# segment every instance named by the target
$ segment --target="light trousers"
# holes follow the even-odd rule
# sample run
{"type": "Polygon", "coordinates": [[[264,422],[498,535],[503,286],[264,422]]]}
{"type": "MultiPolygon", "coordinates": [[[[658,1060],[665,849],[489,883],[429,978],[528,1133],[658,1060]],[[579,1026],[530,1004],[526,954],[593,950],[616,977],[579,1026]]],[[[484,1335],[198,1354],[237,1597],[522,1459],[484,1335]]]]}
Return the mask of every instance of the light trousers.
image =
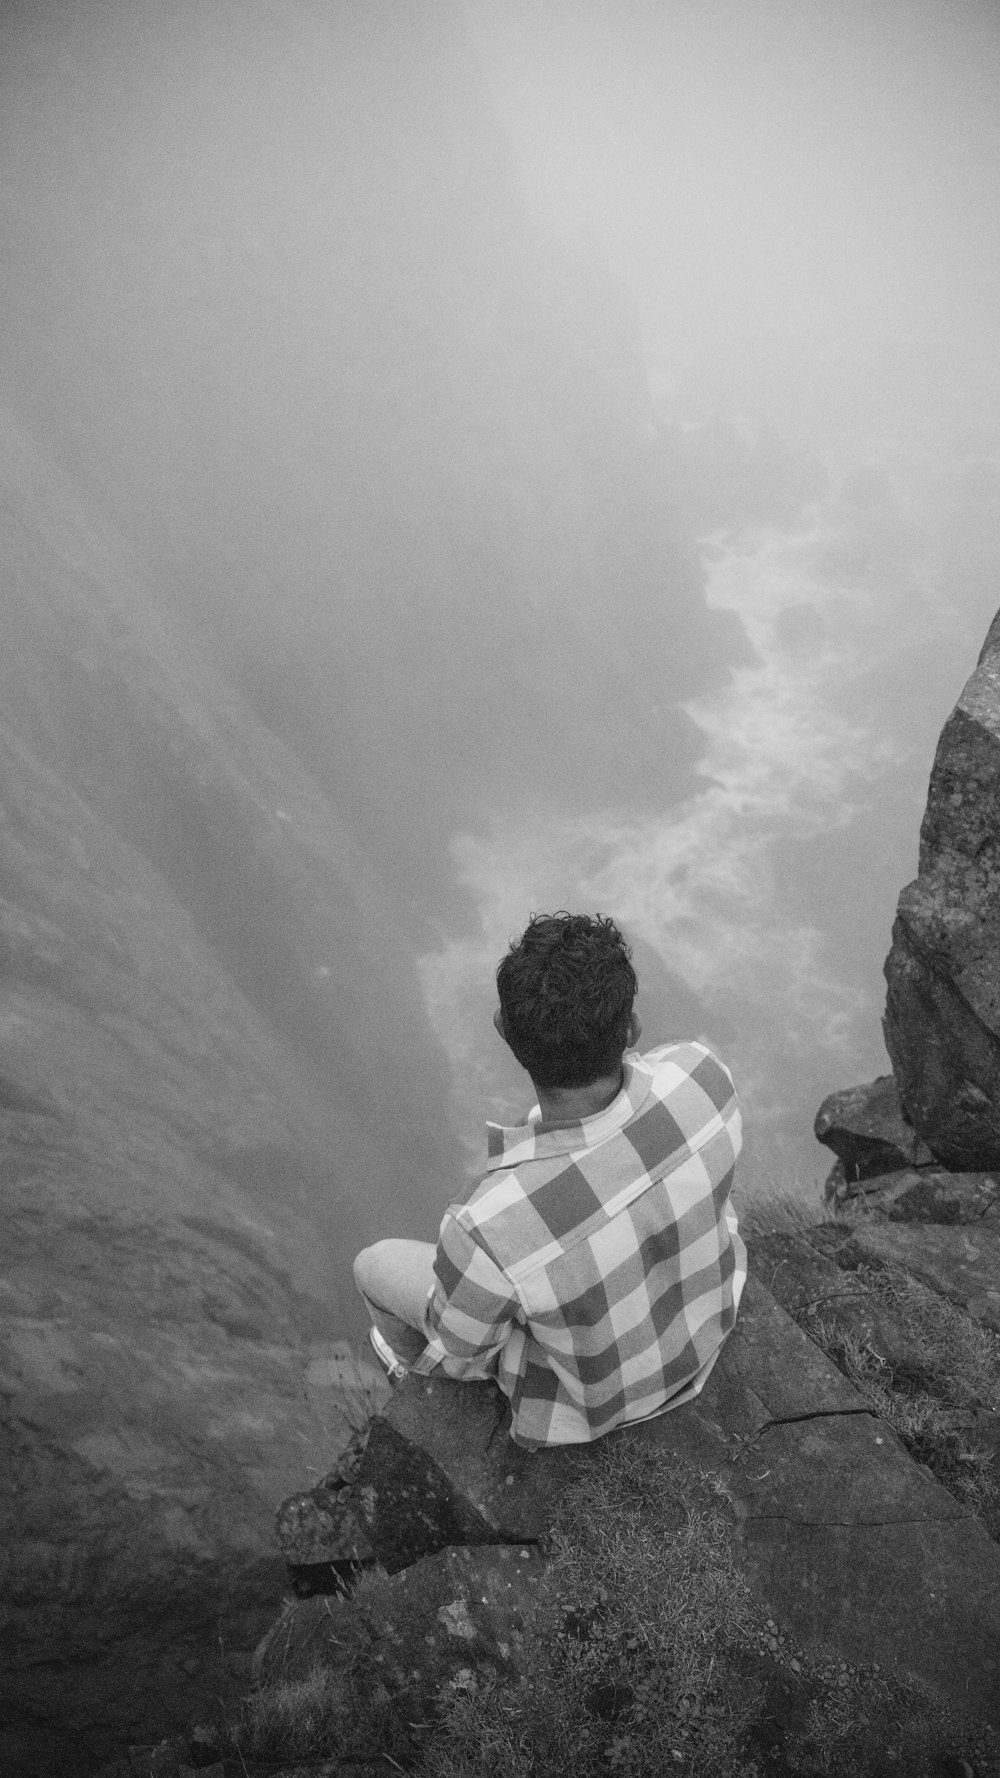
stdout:
{"type": "Polygon", "coordinates": [[[402,1238],[387,1238],[361,1250],[353,1262],[354,1279],[373,1323],[404,1363],[412,1364],[422,1353],[429,1337],[425,1319],[428,1300],[434,1281],[433,1264],[436,1248],[434,1243],[402,1238]]]}

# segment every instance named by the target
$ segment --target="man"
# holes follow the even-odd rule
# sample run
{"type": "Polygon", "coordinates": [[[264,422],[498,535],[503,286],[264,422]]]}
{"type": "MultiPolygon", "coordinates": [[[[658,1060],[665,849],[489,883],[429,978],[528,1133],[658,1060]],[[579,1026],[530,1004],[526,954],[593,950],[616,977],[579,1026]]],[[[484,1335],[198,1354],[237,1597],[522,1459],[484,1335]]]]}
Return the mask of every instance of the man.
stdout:
{"type": "Polygon", "coordinates": [[[494,1378],[511,1403],[511,1438],[528,1447],[592,1441],[620,1425],[673,1409],[699,1392],[735,1319],[746,1272],[746,1256],[729,1199],[742,1133],[733,1081],[724,1067],[700,1042],[673,1043],[639,1056],[640,1020],[632,1008],[637,986],[627,943],[611,918],[563,913],[535,916],[498,966],[496,1028],[532,1079],[538,1102],[522,1126],[489,1125],[488,1173],[463,1201],[448,1205],[437,1244],[389,1239],[361,1251],[354,1276],[374,1322],[371,1342],[392,1375],[442,1373],[458,1379],[494,1378]]]}

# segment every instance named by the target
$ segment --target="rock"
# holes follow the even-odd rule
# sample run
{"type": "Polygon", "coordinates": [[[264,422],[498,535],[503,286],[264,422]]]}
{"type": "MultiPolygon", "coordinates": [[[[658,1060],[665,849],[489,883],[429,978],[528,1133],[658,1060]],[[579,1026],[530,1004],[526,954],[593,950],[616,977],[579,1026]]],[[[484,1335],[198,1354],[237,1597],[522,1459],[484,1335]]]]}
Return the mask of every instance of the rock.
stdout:
{"type": "Polygon", "coordinates": [[[921,834],[918,877],[901,893],[885,972],[888,990],[883,1029],[904,1112],[939,1161],[956,1171],[1000,1167],[1000,614],[991,627],[978,664],[942,732],[935,757],[921,834]]]}
{"type": "Polygon", "coordinates": [[[781,1511],[752,1519],[745,1528],[744,1571],[773,1614],[804,1642],[838,1651],[848,1663],[876,1661],[894,1672],[916,1676],[966,1716],[970,1711],[995,1722],[1000,1704],[1000,1675],[996,1650],[997,1616],[996,1587],[1000,1572],[1000,1552],[981,1527],[969,1518],[883,1523],[874,1515],[866,1522],[842,1522],[832,1515],[813,1522],[790,1519],[781,1511]]]}
{"type": "MultiPolygon", "coordinates": [[[[901,1673],[913,1673],[963,1708],[973,1704],[986,1715],[1000,1711],[999,1606],[1000,1550],[979,1524],[905,1454],[888,1428],[876,1420],[849,1383],[775,1304],[765,1313],[767,1294],[758,1283],[745,1324],[742,1313],[699,1402],[649,1424],[649,1436],[670,1439],[681,1416],[715,1414],[726,1396],[726,1374],[741,1373],[761,1400],[784,1410],[769,1419],[753,1442],[722,1473],[741,1517],[743,1573],[769,1610],[808,1646],[821,1645],[847,1661],[876,1660],[901,1673]],[[817,1359],[833,1374],[816,1394],[819,1374],[817,1359]]],[[[774,1262],[751,1248],[753,1268],[767,1277],[774,1262]]]]}
{"type": "Polygon", "coordinates": [[[297,1592],[303,1595],[320,1592],[336,1593],[346,1589],[362,1567],[374,1561],[374,1553],[354,1504],[352,1486],[366,1439],[357,1436],[329,1474],[308,1491],[286,1497],[275,1513],[275,1534],[297,1592]]]}
{"type": "MultiPolygon", "coordinates": [[[[970,1513],[912,1459],[829,1358],[797,1327],[760,1281],[774,1275],[783,1255],[767,1245],[755,1253],[739,1319],[698,1399],[625,1433],[659,1455],[667,1478],[678,1469],[709,1476],[732,1504],[739,1562],[754,1594],[803,1644],[844,1660],[877,1660],[901,1676],[914,1675],[964,1709],[1000,1712],[1000,1550],[970,1513]]],[[[372,1491],[365,1521],[375,1549],[397,1566],[392,1586],[447,1556],[420,1557],[427,1545],[465,1539],[475,1546],[517,1535],[543,1540],[558,1492],[600,1446],[531,1454],[510,1445],[502,1409],[491,1386],[411,1378],[375,1421],[359,1475],[359,1495],[372,1491]]],[[[294,1608],[261,1656],[261,1668],[274,1673],[306,1637],[312,1652],[329,1635],[338,1661],[353,1644],[342,1630],[347,1602],[312,1601],[294,1608]],[[289,1638],[287,1658],[281,1651],[280,1634],[289,1638]]],[[[818,1266],[821,1289],[831,1285],[830,1266],[818,1266]]],[[[927,1234],[927,1229],[895,1225],[887,1232],[927,1234]]]]}
{"type": "Polygon", "coordinates": [[[373,1576],[350,1600],[310,1600],[290,1605],[258,1648],[254,1663],[255,1677],[263,1682],[306,1678],[318,1663],[336,1671],[366,1663],[394,1698],[405,1702],[412,1715],[428,1710],[440,1686],[486,1662],[502,1674],[516,1671],[525,1627],[543,1607],[553,1609],[553,1591],[543,1585],[546,1563],[538,1551],[530,1546],[496,1545],[441,1550],[390,1576],[373,1576]]]}
{"type": "Polygon", "coordinates": [[[423,1556],[453,1544],[535,1543],[543,1533],[553,1489],[571,1473],[576,1460],[573,1448],[533,1455],[509,1439],[510,1410],[505,1399],[491,1383],[454,1383],[445,1378],[411,1376],[395,1391],[386,1409],[374,1419],[358,1476],[353,1502],[379,1562],[392,1574],[423,1556]]]}
{"type": "Polygon", "coordinates": [[[833,1150],[843,1164],[838,1177],[842,1177],[849,1193],[857,1183],[905,1167],[917,1167],[933,1163],[934,1157],[903,1113],[895,1080],[891,1074],[879,1077],[872,1082],[833,1093],[824,1100],[816,1116],[814,1128],[818,1140],[833,1150]]]}
{"type": "Polygon", "coordinates": [[[214,1726],[199,1724],[191,1730],[187,1752],[188,1764],[195,1770],[207,1772],[220,1765],[223,1757],[220,1745],[220,1733],[214,1726]]]}
{"type": "MultiPolygon", "coordinates": [[[[508,1438],[509,1407],[492,1384],[457,1384],[446,1378],[409,1378],[373,1422],[352,1499],[380,1564],[392,1574],[433,1551],[455,1544],[536,1543],[546,1536],[553,1501],[586,1460],[586,1447],[559,1447],[531,1454],[508,1438]]],[[[678,1411],[648,1423],[645,1436],[661,1440],[668,1433],[671,1452],[696,1464],[725,1460],[727,1439],[754,1436],[768,1421],[813,1412],[856,1411],[859,1400],[851,1387],[807,1338],[796,1334],[794,1362],[788,1361],[789,1322],[766,1291],[750,1279],[740,1308],[739,1337],[728,1340],[693,1413],[678,1411]]]]}
{"type": "Polygon", "coordinates": [[[882,1213],[891,1221],[949,1224],[987,1222],[994,1224],[1000,1221],[1000,1179],[991,1174],[979,1172],[953,1173],[941,1167],[906,1169],[874,1178],[853,1189],[850,1199],[843,1206],[840,1214],[850,1217],[855,1208],[861,1214],[882,1213]]]}
{"type": "MultiPolygon", "coordinates": [[[[737,1389],[752,1397],[757,1406],[755,1432],[768,1425],[804,1420],[819,1414],[839,1415],[857,1412],[864,1408],[852,1386],[829,1360],[792,1322],[762,1281],[771,1272],[766,1260],[759,1264],[756,1258],[742,1298],[736,1329],[726,1342],[700,1397],[693,1404],[701,1418],[708,1417],[725,1437],[742,1436],[747,1416],[745,1406],[734,1412],[737,1389]]],[[[649,1436],[658,1437],[660,1427],[674,1437],[676,1428],[684,1424],[685,1409],[648,1423],[649,1436]]]]}
{"type": "Polygon", "coordinates": [[[925,1283],[992,1331],[1000,1333],[1000,1228],[993,1224],[938,1226],[901,1223],[891,1224],[862,1220],[852,1226],[851,1233],[856,1248],[866,1257],[895,1264],[925,1283]]]}

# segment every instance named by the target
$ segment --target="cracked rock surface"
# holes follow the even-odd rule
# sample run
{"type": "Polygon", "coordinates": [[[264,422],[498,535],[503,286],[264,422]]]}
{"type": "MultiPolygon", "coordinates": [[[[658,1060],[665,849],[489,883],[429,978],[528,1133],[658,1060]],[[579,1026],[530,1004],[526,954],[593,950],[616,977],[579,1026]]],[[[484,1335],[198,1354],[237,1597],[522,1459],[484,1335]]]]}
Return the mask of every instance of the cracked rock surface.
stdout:
{"type": "MultiPolygon", "coordinates": [[[[876,1659],[901,1677],[915,1677],[943,1699],[989,1718],[1000,1713],[1000,1549],[973,1514],[908,1454],[893,1431],[767,1288],[766,1278],[791,1301],[798,1290],[856,1305],[854,1327],[867,1329],[857,1278],[801,1242],[797,1270],[773,1238],[751,1252],[752,1267],[737,1323],[699,1399],[630,1431],[673,1462],[714,1477],[730,1503],[739,1565],[758,1599],[801,1645],[847,1661],[876,1659]]],[[[532,1610],[550,1602],[545,1535],[559,1492],[589,1459],[586,1446],[529,1454],[510,1443],[504,1403],[492,1386],[411,1377],[375,1419],[354,1490],[355,1505],[384,1571],[386,1624],[406,1605],[414,1636],[428,1652],[410,1667],[443,1685],[469,1665],[469,1649],[454,1629],[466,1611],[476,1646],[516,1648],[507,1606],[523,1627],[528,1609],[521,1580],[498,1592],[495,1575],[529,1577],[532,1610]],[[494,1576],[473,1598],[463,1578],[494,1576]],[[453,1605],[451,1634],[436,1613],[453,1605]],[[437,1598],[444,1575],[454,1598],[437,1598]]],[[[258,1653],[259,1672],[296,1674],[332,1638],[338,1651],[381,1631],[349,1601],[314,1599],[290,1606],[258,1653]]]]}

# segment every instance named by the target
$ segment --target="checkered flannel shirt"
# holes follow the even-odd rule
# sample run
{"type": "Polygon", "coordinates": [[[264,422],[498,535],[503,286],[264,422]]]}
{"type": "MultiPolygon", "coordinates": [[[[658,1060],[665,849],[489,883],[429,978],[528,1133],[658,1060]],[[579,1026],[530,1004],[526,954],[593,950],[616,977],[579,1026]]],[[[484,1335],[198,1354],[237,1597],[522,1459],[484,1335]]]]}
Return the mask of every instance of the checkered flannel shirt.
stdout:
{"type": "Polygon", "coordinates": [[[512,1404],[511,1438],[526,1447],[591,1441],[620,1425],[678,1406],[699,1391],[734,1320],[746,1272],[746,1254],[729,1201],[741,1138],[740,1111],[729,1072],[704,1045],[688,1041],[625,1056],[623,1087],[608,1109],[567,1127],[542,1123],[537,1106],[524,1126],[489,1125],[489,1170],[465,1202],[450,1204],[443,1218],[434,1264],[436,1279],[426,1310],[427,1347],[412,1369],[461,1377],[494,1377],[512,1404]]]}

